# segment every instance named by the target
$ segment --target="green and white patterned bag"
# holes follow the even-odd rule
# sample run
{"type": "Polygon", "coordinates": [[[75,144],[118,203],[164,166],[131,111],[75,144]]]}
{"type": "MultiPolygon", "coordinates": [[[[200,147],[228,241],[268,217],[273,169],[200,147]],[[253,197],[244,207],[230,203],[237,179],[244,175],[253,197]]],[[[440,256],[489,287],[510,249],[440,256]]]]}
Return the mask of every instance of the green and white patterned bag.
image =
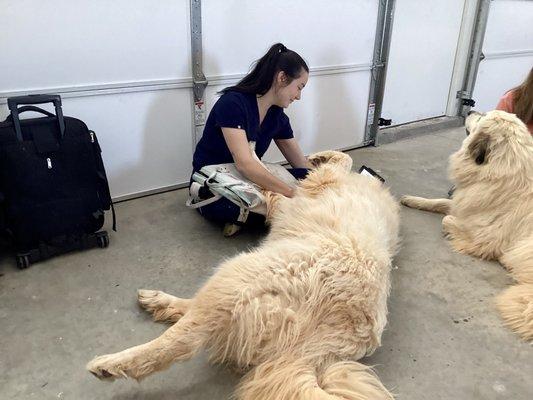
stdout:
{"type": "MultiPolygon", "coordinates": [[[[245,220],[249,211],[260,210],[265,203],[265,199],[261,192],[260,187],[247,179],[238,171],[233,163],[228,164],[224,164],[204,166],[199,172],[195,172],[192,177],[193,182],[190,189],[190,196],[187,201],[186,205],[192,208],[198,208],[214,202],[218,200],[223,196],[241,208],[241,219],[245,220]],[[201,187],[207,187],[214,196],[207,199],[202,199],[198,196],[198,192],[201,187]]],[[[266,163],[262,163],[265,168],[275,176],[291,186],[296,186],[297,180],[282,166],[278,164],[266,163]]]]}

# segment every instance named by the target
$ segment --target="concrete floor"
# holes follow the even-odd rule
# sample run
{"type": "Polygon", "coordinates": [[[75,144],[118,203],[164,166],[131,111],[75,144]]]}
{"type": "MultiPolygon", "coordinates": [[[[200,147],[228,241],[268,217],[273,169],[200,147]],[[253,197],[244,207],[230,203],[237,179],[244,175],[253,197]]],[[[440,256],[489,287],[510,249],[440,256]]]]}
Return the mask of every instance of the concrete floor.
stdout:
{"type": "MultiPolygon", "coordinates": [[[[111,236],[111,247],[58,257],[23,271],[17,270],[11,257],[2,254],[0,261],[0,399],[111,399],[116,400],[227,399],[239,378],[220,367],[208,365],[204,354],[186,363],[174,366],[141,382],[120,381],[110,384],[100,382],[85,371],[84,366],[94,355],[117,351],[150,340],[165,329],[164,325],[154,323],[136,304],[136,289],[141,288],[161,289],[182,297],[192,296],[220,261],[256,244],[265,234],[265,230],[247,231],[232,239],[222,238],[219,229],[185,207],[186,191],[181,190],[117,204],[119,232],[111,236]]],[[[374,365],[382,381],[402,399],[418,400],[457,399],[500,399],[529,400],[533,398],[533,348],[502,327],[492,303],[493,297],[511,282],[498,264],[453,253],[441,235],[440,216],[403,208],[403,246],[394,263],[388,325],[381,349],[363,362],[374,365]]],[[[455,128],[374,148],[351,151],[357,168],[363,163],[381,171],[397,196],[405,193],[442,197],[450,186],[446,178],[447,156],[458,147],[464,136],[464,128],[455,128]]]]}

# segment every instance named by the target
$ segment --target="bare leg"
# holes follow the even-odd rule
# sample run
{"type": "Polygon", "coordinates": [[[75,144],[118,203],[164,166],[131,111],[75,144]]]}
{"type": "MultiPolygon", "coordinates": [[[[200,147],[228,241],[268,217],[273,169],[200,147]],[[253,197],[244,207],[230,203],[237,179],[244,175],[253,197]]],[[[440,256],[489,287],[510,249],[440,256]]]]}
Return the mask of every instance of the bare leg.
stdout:
{"type": "Polygon", "coordinates": [[[205,342],[206,334],[201,330],[202,326],[197,323],[189,312],[187,315],[156,339],[144,344],[127,349],[121,352],[97,357],[87,364],[87,369],[98,378],[112,380],[123,377],[130,377],[139,380],[154,372],[168,368],[174,361],[183,361],[191,358],[205,342]]]}
{"type": "Polygon", "coordinates": [[[413,196],[402,196],[401,201],[402,204],[408,207],[422,210],[444,214],[449,214],[451,206],[451,199],[427,199],[419,197],[413,196]]]}
{"type": "Polygon", "coordinates": [[[138,291],[138,299],[139,303],[142,307],[153,315],[154,321],[161,321],[173,323],[177,322],[190,308],[191,300],[189,299],[182,299],[157,290],[144,290],[142,289],[138,291]]]}

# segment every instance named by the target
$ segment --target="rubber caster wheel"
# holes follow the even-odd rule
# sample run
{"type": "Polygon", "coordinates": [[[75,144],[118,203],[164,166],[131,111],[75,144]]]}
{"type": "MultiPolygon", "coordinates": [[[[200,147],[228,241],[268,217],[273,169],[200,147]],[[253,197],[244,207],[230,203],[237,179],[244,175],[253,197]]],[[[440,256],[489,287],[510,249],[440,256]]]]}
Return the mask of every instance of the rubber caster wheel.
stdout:
{"type": "Polygon", "coordinates": [[[22,270],[23,269],[25,269],[29,267],[31,263],[28,255],[17,255],[16,257],[17,267],[22,270]]]}
{"type": "Polygon", "coordinates": [[[98,247],[103,248],[107,248],[109,245],[109,237],[106,233],[106,235],[102,235],[97,237],[97,241],[98,247]]]}

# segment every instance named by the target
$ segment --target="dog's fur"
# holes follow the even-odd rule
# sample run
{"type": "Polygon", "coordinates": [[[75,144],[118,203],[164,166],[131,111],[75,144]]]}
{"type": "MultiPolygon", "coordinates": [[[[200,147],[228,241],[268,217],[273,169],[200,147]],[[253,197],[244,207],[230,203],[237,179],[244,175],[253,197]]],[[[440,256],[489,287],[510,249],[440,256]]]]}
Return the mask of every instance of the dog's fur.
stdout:
{"type": "Polygon", "coordinates": [[[444,231],[456,251],[485,259],[497,259],[510,273],[518,284],[508,289],[497,298],[497,306],[506,324],[526,340],[533,340],[533,139],[523,122],[514,115],[501,111],[492,111],[486,114],[472,113],[466,120],[467,136],[460,149],[450,157],[449,176],[456,186],[452,199],[426,199],[405,195],[400,202],[409,207],[446,214],[442,222],[444,231]]]}
{"type": "Polygon", "coordinates": [[[387,190],[378,180],[350,172],[352,161],[348,155],[336,152],[322,152],[311,158],[311,162],[317,166],[298,187],[294,198],[288,199],[281,196],[267,196],[271,229],[265,240],[258,248],[238,255],[223,263],[212,278],[202,287],[193,299],[185,300],[157,291],[139,290],[139,302],[158,319],[176,323],[161,336],[148,343],[114,354],[97,357],[87,365],[88,370],[101,379],[128,377],[139,379],[167,367],[173,362],[189,359],[202,347],[206,347],[213,362],[228,363],[246,374],[237,391],[237,398],[245,400],[336,400],[392,399],[370,368],[352,360],[371,354],[379,345],[386,320],[391,260],[398,247],[399,207],[387,190]]]}

